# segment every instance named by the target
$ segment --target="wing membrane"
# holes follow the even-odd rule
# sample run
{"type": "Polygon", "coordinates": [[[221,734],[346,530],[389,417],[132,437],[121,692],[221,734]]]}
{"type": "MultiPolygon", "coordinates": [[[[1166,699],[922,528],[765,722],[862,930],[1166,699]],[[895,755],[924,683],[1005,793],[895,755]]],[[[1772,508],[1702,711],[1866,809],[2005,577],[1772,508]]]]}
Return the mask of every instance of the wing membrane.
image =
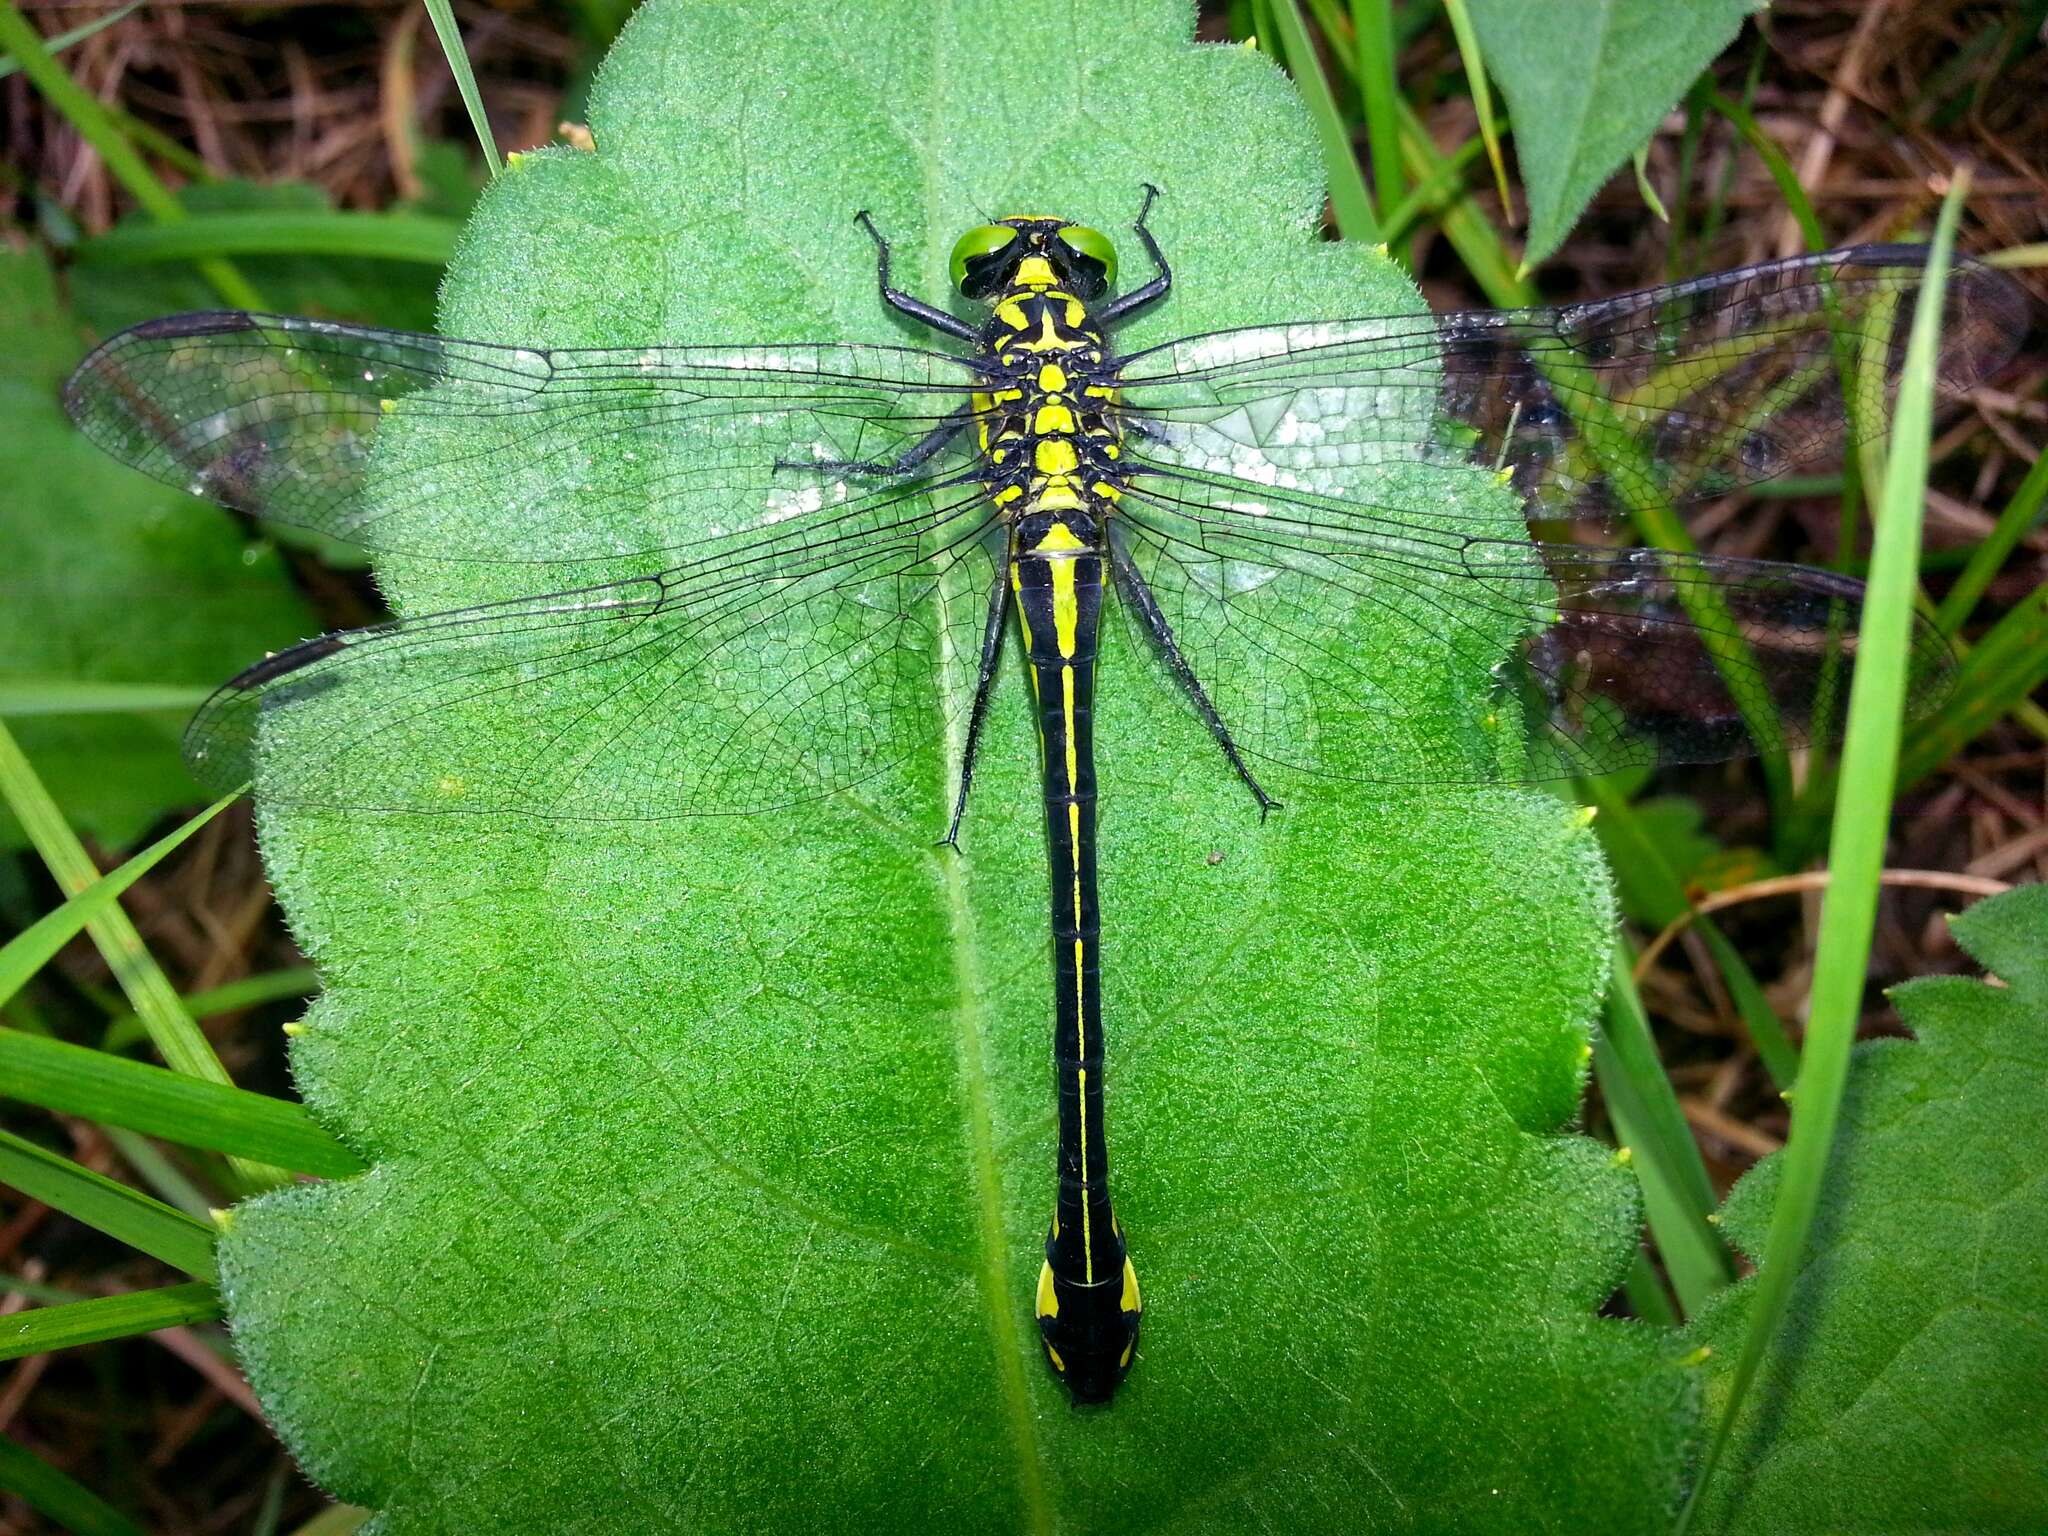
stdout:
{"type": "Polygon", "coordinates": [[[297,318],[226,312],[150,321],[115,336],[86,358],[66,386],[65,405],[78,426],[115,457],[167,483],[275,523],[305,528],[384,552],[476,561],[569,561],[665,551],[745,524],[764,526],[822,503],[817,473],[794,467],[826,460],[892,459],[966,402],[973,375],[966,360],[909,348],[856,345],[554,349],[517,348],[297,318]],[[491,546],[477,530],[479,506],[527,513],[517,550],[491,546]]]}
{"type": "MultiPolygon", "coordinates": [[[[1243,475],[1247,464],[1300,489],[1334,491],[1361,468],[1390,463],[1480,464],[1507,473],[1535,518],[1620,522],[1630,510],[1661,503],[1681,505],[1796,471],[1815,472],[1836,463],[1850,446],[1884,431],[1926,252],[1917,246],[1865,246],[1752,267],[1614,299],[1555,308],[1452,313],[1409,319],[1362,319],[1214,331],[1126,358],[1120,373],[1131,409],[1157,421],[1154,454],[1184,467],[1243,475]]],[[[2025,293],[2005,274],[1964,259],[1949,273],[1938,384],[1950,396],[1972,387],[2012,357],[2027,329],[2025,293]]]]}
{"type": "MultiPolygon", "coordinates": [[[[1397,512],[1187,475],[1157,475],[1125,498],[1120,536],[1226,725],[1246,753],[1308,773],[1396,784],[1529,781],[1720,759],[1833,739],[1841,729],[1863,592],[1861,583],[1807,567],[1674,551],[1540,543],[1464,531],[1480,513],[1431,498],[1397,512]]],[[[1916,619],[1908,711],[1931,710],[1952,682],[1952,654],[1938,631],[1916,619]]]]}
{"type": "MultiPolygon", "coordinates": [[[[120,459],[233,507],[391,552],[470,561],[636,561],[651,574],[321,638],[256,666],[215,695],[187,732],[187,755],[210,784],[247,778],[260,727],[291,740],[264,765],[272,799],[337,807],[614,819],[767,810],[860,782],[935,745],[960,689],[945,671],[976,651],[999,527],[971,471],[933,453],[914,482],[865,479],[844,464],[900,458],[944,421],[972,432],[972,362],[918,349],[853,345],[526,350],[275,316],[183,316],[123,332],[87,359],[66,389],[73,418],[120,459]],[[484,542],[477,508],[522,528],[516,551],[484,542]]],[[[1530,542],[1529,517],[1619,525],[1630,510],[1688,503],[1794,470],[1817,470],[1885,425],[1924,252],[1864,246],[1578,307],[1244,328],[1184,339],[1119,364],[1132,480],[1109,524],[1227,726],[1248,754],[1310,772],[1383,782],[1473,782],[1697,761],[1827,739],[1839,729],[1862,594],[1858,583],[1804,568],[1704,555],[1530,542]]],[[[1967,262],[1951,273],[1940,382],[1955,393],[2005,362],[2025,330],[2023,294],[2004,276],[1967,262]]],[[[1948,648],[1924,626],[1916,635],[1912,706],[1929,708],[1949,683],[1948,648]]]]}
{"type": "Polygon", "coordinates": [[[260,738],[285,740],[288,750],[265,752],[263,794],[274,803],[332,808],[622,821],[774,809],[850,787],[936,747],[958,691],[947,687],[952,658],[973,655],[993,566],[985,540],[990,513],[977,489],[925,510],[925,498],[896,492],[870,498],[827,540],[805,533],[740,541],[722,554],[629,580],[408,619],[318,638],[256,665],[213,695],[186,730],[186,757],[203,782],[224,790],[250,778],[260,738]]]}

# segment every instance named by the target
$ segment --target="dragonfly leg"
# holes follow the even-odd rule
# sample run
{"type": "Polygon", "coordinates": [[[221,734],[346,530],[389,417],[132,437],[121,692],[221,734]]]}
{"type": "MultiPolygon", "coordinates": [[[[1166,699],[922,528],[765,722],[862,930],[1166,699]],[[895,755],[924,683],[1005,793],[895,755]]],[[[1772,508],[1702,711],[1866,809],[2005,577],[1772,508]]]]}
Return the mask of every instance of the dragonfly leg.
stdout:
{"type": "Polygon", "coordinates": [[[867,212],[863,210],[855,217],[876,243],[878,254],[878,279],[882,299],[893,308],[924,325],[972,345],[979,345],[979,334],[974,327],[946,312],[938,309],[890,285],[890,245],[874,224],[867,212]]]}
{"type": "Polygon", "coordinates": [[[1146,217],[1153,202],[1159,194],[1156,186],[1146,183],[1145,195],[1134,229],[1155,264],[1155,276],[1145,284],[1112,302],[1099,313],[1098,319],[1106,324],[1113,324],[1165,295],[1171,287],[1171,270],[1156,240],[1146,224],[1146,217]]]}
{"type": "Polygon", "coordinates": [[[957,793],[951,819],[940,846],[958,847],[958,834],[967,804],[979,745],[999,661],[1010,592],[1009,549],[1007,541],[991,588],[975,693],[970,713],[957,793]]]}
{"type": "Polygon", "coordinates": [[[950,443],[977,416],[974,404],[965,401],[940,420],[923,438],[892,460],[776,460],[777,469],[803,469],[818,473],[887,479],[908,477],[916,473],[950,443]]]}
{"type": "Polygon", "coordinates": [[[1108,542],[1118,587],[1139,616],[1234,771],[1254,795],[1263,819],[1282,804],[1268,795],[1249,768],[1221,716],[1182,653],[1171,628],[1150,589],[1131,560],[1113,521],[1108,527],[1108,542]]]}

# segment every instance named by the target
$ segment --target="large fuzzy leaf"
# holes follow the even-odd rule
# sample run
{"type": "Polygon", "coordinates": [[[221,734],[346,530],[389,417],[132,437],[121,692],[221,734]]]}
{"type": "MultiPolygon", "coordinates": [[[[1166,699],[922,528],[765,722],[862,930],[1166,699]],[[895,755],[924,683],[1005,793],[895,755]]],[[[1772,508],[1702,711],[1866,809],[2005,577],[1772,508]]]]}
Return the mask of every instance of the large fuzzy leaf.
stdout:
{"type": "Polygon", "coordinates": [[[1528,201],[1527,263],[1538,263],[1557,249],[1596,190],[1644,144],[1697,76],[1732,40],[1746,17],[1766,0],[1579,0],[1530,5],[1526,0],[1468,0],[1487,68],[1507,99],[1528,201]]]}
{"type": "MultiPolygon", "coordinates": [[[[359,1180],[270,1196],[243,1210],[220,1255],[240,1347],[274,1420],[316,1478],[402,1532],[967,1530],[1654,1531],[1673,1500],[1691,1389],[1658,1335],[1593,1316],[1633,1250],[1638,1201],[1624,1169],[1571,1135],[1611,911],[1592,835],[1553,799],[1506,791],[1395,799],[1303,781],[1264,826],[1170,680],[1111,624],[1098,704],[1110,1120],[1120,1210],[1146,1290],[1140,1362],[1111,1409],[1077,1414],[1041,1362],[1028,1312],[1053,1185],[1046,873],[1027,690],[1005,675],[961,854],[937,850],[951,753],[938,691],[963,686],[958,668],[934,670],[931,748],[853,793],[772,816],[616,826],[273,812],[265,844],[281,894],[329,982],[295,1062],[314,1112],[378,1164],[359,1180]]],[[[1316,143],[1283,79],[1250,51],[1189,46],[1189,13],[1171,2],[716,6],[673,2],[643,9],[606,65],[589,107],[597,153],[550,152],[514,168],[488,194],[445,293],[447,330],[552,343],[905,337],[877,302],[861,206],[898,239],[898,280],[937,295],[953,235],[988,211],[1032,206],[1123,229],[1148,178],[1165,189],[1154,223],[1178,266],[1175,295],[1137,338],[1241,322],[1414,308],[1416,294],[1372,252],[1319,245],[1316,143]]],[[[516,593],[532,569],[406,565],[383,573],[401,610],[516,593]]],[[[478,527],[516,552],[518,517],[480,501],[478,527]]],[[[1434,689],[1430,657],[1414,657],[1395,686],[1434,689]]],[[[1474,514],[1515,517],[1482,474],[1474,514]]],[[[1333,644],[1386,645],[1361,624],[1333,644]]]]}
{"type": "MultiPolygon", "coordinates": [[[[1955,976],[1907,982],[1892,994],[1916,1040],[1871,1042],[1857,1049],[1826,1193],[1783,1331],[1749,1394],[1696,1529],[1787,1536],[1845,1531],[2031,1533],[2048,1529],[2048,1154],[2041,1098],[2048,1075],[2048,887],[2032,886],[1981,903],[1953,922],[1960,944],[2007,984],[2000,989],[1955,976]]],[[[1752,1253],[1762,1251],[1780,1166],[1774,1158],[1753,1169],[1729,1198],[1723,1218],[1730,1238],[1752,1253]]],[[[1748,1287],[1736,1288],[1696,1328],[1718,1360],[1732,1365],[1741,1343],[1748,1287]]]]}
{"type": "MultiPolygon", "coordinates": [[[[275,554],[253,547],[227,515],[118,467],[72,428],[57,402],[60,383],[81,352],[79,333],[60,308],[47,265],[38,254],[0,254],[0,505],[4,574],[0,574],[0,692],[36,706],[9,723],[72,823],[112,847],[131,842],[165,812],[200,796],[176,751],[184,711],[213,685],[265,652],[303,637],[314,625],[275,554]],[[190,700],[143,713],[95,713],[79,709],[92,689],[110,685],[190,690],[190,700]],[[75,712],[53,712],[68,699],[75,712]]],[[[17,844],[23,836],[11,817],[0,811],[0,844],[17,844]]]]}

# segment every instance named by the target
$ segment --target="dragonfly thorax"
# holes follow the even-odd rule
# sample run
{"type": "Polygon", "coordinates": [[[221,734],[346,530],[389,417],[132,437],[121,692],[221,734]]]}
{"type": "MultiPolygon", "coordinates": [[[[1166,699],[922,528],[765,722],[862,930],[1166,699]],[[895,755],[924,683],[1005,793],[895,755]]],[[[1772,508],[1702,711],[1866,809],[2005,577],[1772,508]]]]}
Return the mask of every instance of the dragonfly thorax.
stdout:
{"type": "MultiPolygon", "coordinates": [[[[994,503],[1008,515],[1086,510],[1099,517],[1110,512],[1124,488],[1123,437],[1113,365],[1106,357],[1102,335],[1081,299],[1053,282],[1020,281],[995,300],[982,338],[986,387],[974,395],[985,474],[994,503]]],[[[1037,276],[1032,259],[1021,264],[1018,277],[1037,276]]]]}

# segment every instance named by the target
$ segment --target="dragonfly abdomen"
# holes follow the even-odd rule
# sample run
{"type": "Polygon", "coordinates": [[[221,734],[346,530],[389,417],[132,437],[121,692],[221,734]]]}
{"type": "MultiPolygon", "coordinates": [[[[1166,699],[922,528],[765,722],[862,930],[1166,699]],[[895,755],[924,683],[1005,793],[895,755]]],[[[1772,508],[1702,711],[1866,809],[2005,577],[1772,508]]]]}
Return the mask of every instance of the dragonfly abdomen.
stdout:
{"type": "Polygon", "coordinates": [[[1050,878],[1055,988],[1054,1074],[1059,1126],[1058,1191],[1038,1286],[1037,1311],[1046,1356],[1078,1402],[1107,1402],[1131,1364],[1142,1310],[1136,1279],[1110,1199],[1104,1111],[1092,712],[1104,564],[1099,523],[1088,512],[1035,508],[1019,519],[1012,536],[1011,573],[1039,715],[1050,878]]]}

